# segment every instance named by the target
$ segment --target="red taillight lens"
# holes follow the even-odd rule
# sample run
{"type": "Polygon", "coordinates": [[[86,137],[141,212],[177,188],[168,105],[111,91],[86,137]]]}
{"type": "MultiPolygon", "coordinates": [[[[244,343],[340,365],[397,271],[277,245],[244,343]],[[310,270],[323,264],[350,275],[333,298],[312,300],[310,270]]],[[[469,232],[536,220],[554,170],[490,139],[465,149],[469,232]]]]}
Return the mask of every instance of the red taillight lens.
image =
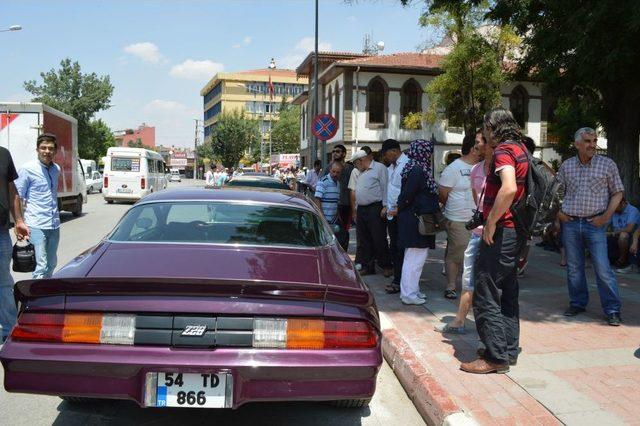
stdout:
{"type": "Polygon", "coordinates": [[[20,315],[18,323],[13,329],[10,337],[15,340],[28,340],[35,341],[58,342],[62,341],[62,334],[64,326],[64,314],[36,313],[24,313],[20,315]]]}
{"type": "Polygon", "coordinates": [[[344,321],[326,321],[324,333],[325,339],[324,348],[328,349],[349,348],[368,348],[375,347],[377,343],[377,334],[375,330],[370,324],[362,322],[344,321]]]}
{"type": "Polygon", "coordinates": [[[146,182],[145,178],[141,178],[141,189],[145,189],[146,183],[146,182]]]}
{"type": "Polygon", "coordinates": [[[103,184],[104,188],[108,188],[109,182],[108,177],[104,177],[104,182],[103,184]]]}

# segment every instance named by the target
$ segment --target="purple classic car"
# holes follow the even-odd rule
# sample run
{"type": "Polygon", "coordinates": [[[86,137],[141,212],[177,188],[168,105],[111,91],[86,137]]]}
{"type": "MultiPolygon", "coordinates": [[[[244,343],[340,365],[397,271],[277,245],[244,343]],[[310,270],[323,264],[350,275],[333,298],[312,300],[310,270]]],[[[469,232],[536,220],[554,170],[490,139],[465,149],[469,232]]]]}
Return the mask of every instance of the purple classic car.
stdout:
{"type": "Polygon", "coordinates": [[[378,312],[372,294],[356,272],[347,254],[339,247],[329,227],[313,204],[295,193],[265,190],[235,190],[178,189],[151,194],[130,209],[106,239],[62,268],[51,279],[23,281],[16,285],[15,294],[21,305],[18,322],[0,353],[7,391],[57,395],[77,403],[91,398],[130,399],[145,407],[191,407],[234,408],[251,401],[332,400],[343,406],[365,406],[374,393],[377,375],[382,361],[378,312]]]}

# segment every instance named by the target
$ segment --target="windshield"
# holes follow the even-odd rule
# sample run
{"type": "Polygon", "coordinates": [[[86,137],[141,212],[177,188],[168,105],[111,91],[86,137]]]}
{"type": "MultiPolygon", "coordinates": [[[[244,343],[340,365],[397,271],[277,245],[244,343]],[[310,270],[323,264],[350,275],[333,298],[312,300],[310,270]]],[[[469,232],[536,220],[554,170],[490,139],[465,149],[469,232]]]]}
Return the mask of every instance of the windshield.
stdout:
{"type": "Polygon", "coordinates": [[[234,244],[316,247],[327,244],[330,239],[321,221],[314,213],[293,208],[265,205],[243,205],[219,202],[172,202],[145,204],[132,208],[109,237],[111,241],[186,243],[234,244]]]}
{"type": "Polygon", "coordinates": [[[140,172],[140,160],[141,159],[137,158],[115,157],[111,157],[111,171],[117,171],[140,172]]]}

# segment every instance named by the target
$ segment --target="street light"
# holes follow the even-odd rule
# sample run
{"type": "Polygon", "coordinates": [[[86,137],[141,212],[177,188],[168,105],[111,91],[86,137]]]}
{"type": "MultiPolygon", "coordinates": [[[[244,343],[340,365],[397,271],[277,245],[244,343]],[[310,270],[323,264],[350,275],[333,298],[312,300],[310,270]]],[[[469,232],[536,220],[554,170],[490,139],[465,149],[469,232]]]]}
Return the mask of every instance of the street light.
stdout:
{"type": "Polygon", "coordinates": [[[22,26],[20,25],[13,25],[8,28],[9,29],[4,29],[0,30],[0,32],[18,31],[22,29],[22,26]]]}
{"type": "Polygon", "coordinates": [[[272,57],[268,67],[269,69],[269,83],[270,87],[269,88],[270,94],[269,103],[270,107],[269,110],[270,114],[269,121],[269,173],[271,176],[272,172],[271,158],[272,152],[272,141],[271,137],[273,114],[273,98],[275,94],[274,92],[272,79],[271,76],[271,71],[276,68],[275,59],[272,57]]]}

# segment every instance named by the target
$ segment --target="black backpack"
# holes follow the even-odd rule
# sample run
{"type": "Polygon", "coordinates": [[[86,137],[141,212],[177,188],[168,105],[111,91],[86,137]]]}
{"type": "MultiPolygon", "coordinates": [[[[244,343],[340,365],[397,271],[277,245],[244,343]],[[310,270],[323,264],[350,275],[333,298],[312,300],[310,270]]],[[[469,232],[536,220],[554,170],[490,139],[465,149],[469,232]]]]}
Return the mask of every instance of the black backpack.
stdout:
{"type": "Polygon", "coordinates": [[[528,159],[528,168],[525,187],[525,196],[510,207],[517,231],[528,238],[535,236],[541,236],[548,225],[554,222],[560,208],[560,199],[558,193],[560,183],[555,177],[551,169],[541,160],[532,156],[523,144],[518,144],[526,154],[528,159]]]}

